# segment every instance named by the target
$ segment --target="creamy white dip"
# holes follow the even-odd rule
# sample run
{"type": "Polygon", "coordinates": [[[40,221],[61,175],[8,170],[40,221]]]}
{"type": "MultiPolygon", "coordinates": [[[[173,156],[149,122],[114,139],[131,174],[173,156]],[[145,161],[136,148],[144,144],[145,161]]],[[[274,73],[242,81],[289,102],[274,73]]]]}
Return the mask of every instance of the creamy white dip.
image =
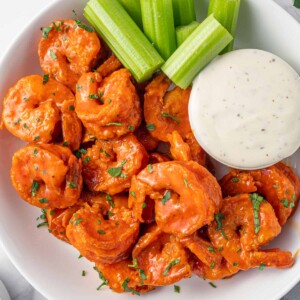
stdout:
{"type": "Polygon", "coordinates": [[[271,53],[254,49],[244,49],[231,52],[217,58],[202,71],[194,80],[189,105],[189,115],[191,126],[198,141],[205,151],[219,161],[229,166],[245,169],[254,169],[271,165],[293,154],[300,145],[300,76],[285,61],[271,53]]]}

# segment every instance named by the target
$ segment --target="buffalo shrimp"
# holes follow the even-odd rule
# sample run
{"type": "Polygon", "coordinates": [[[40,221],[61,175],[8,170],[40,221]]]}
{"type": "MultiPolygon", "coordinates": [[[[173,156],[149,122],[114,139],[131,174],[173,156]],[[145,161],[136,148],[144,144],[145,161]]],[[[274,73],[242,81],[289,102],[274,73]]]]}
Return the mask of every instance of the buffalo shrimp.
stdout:
{"type": "Polygon", "coordinates": [[[140,104],[140,100],[135,88],[131,81],[131,73],[126,69],[123,68],[114,72],[109,76],[104,78],[97,72],[84,74],[78,81],[76,95],[76,113],[88,132],[99,139],[110,139],[117,138],[127,133],[133,132],[140,124],[142,119],[140,104]]]}
{"type": "Polygon", "coordinates": [[[10,88],[4,99],[2,119],[7,130],[17,137],[27,142],[37,142],[46,143],[55,141],[62,135],[63,140],[66,145],[70,146],[71,150],[77,150],[80,144],[82,132],[82,128],[81,123],[74,110],[75,99],[73,93],[66,87],[62,84],[52,79],[45,80],[41,75],[30,75],[19,80],[14,86],[10,88]]]}
{"type": "Polygon", "coordinates": [[[81,172],[82,168],[81,161],[76,158],[68,148],[56,145],[46,144],[35,145],[30,144],[16,151],[13,157],[10,176],[13,184],[20,197],[32,205],[43,208],[65,208],[76,204],[80,196],[82,185],[82,177],[81,172]]]}
{"type": "Polygon", "coordinates": [[[106,141],[102,140],[97,140],[94,146],[88,149],[86,154],[83,157],[83,171],[84,181],[90,190],[95,191],[102,191],[113,195],[129,189],[132,176],[136,174],[147,164],[148,156],[146,151],[133,134],[129,134],[118,139],[106,141]]]}
{"type": "Polygon", "coordinates": [[[218,210],[222,199],[220,188],[215,178],[203,167],[192,161],[188,162],[171,161],[169,162],[157,163],[147,167],[132,179],[129,198],[129,207],[133,209],[135,218],[143,222],[142,213],[145,200],[148,195],[155,203],[155,219],[158,226],[165,232],[181,237],[188,236],[203,226],[209,224],[213,219],[215,214],[218,210]]]}
{"type": "Polygon", "coordinates": [[[44,73],[54,77],[58,81],[64,84],[74,91],[79,77],[84,73],[91,71],[97,62],[101,47],[100,41],[96,33],[78,21],[70,20],[57,20],[48,27],[43,28],[43,35],[38,46],[38,53],[41,67],[44,73]]]}
{"type": "Polygon", "coordinates": [[[293,265],[294,261],[290,252],[280,251],[278,249],[262,250],[260,248],[267,244],[277,236],[281,231],[281,227],[274,212],[272,206],[256,193],[251,194],[242,194],[234,197],[230,197],[223,199],[223,203],[220,211],[215,216],[215,221],[208,226],[208,235],[213,245],[217,249],[222,248],[222,255],[231,265],[236,267],[241,270],[245,270],[262,265],[269,267],[285,268],[293,265]]]}
{"type": "Polygon", "coordinates": [[[93,205],[92,207],[85,203],[84,207],[78,210],[72,217],[66,230],[66,234],[69,241],[74,247],[78,249],[81,254],[91,261],[98,263],[109,263],[109,264],[121,261],[127,258],[130,254],[131,249],[139,233],[139,222],[132,217],[132,212],[124,207],[118,208],[112,208],[108,216],[104,216],[98,206],[99,205],[93,205]]]}

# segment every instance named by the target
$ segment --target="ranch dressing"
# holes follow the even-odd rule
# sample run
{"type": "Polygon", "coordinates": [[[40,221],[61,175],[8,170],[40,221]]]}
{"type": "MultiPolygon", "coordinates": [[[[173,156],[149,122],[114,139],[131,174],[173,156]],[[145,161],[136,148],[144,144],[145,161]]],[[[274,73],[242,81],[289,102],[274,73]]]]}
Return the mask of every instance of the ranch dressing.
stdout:
{"type": "Polygon", "coordinates": [[[271,165],[293,154],[300,145],[300,77],[285,61],[271,53],[254,49],[244,49],[231,52],[218,57],[195,78],[189,103],[189,115],[191,126],[198,141],[207,153],[217,160],[229,166],[244,169],[255,169],[271,165]]]}

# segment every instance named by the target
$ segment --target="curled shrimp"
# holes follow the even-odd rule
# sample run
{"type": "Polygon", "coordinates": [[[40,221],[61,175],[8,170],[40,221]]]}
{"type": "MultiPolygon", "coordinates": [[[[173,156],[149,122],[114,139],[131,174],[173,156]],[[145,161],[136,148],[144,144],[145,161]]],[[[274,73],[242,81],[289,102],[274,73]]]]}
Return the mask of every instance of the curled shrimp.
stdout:
{"type": "Polygon", "coordinates": [[[155,217],[157,225],[165,232],[181,237],[188,236],[203,226],[208,224],[213,220],[215,212],[218,211],[221,201],[221,190],[215,178],[203,167],[194,162],[182,162],[173,161],[154,164],[149,168],[142,170],[138,175],[133,177],[130,190],[129,201],[129,207],[133,208],[134,216],[142,222],[143,222],[142,214],[143,210],[143,205],[148,194],[155,203],[155,217]]]}
{"type": "Polygon", "coordinates": [[[165,142],[169,142],[168,134],[172,134],[173,131],[177,131],[180,136],[182,137],[183,141],[189,145],[192,159],[204,166],[206,162],[206,155],[204,151],[197,142],[192,132],[189,121],[188,114],[188,105],[191,89],[191,88],[184,90],[177,87],[168,92],[171,82],[165,75],[161,74],[156,77],[153,80],[146,88],[146,92],[144,96],[144,114],[146,123],[155,129],[151,131],[151,135],[160,140],[165,142]]]}
{"type": "Polygon", "coordinates": [[[39,43],[38,48],[38,53],[41,67],[44,73],[53,76],[58,81],[75,91],[75,87],[80,76],[84,73],[91,71],[97,61],[101,48],[100,41],[96,33],[83,28],[83,24],[79,23],[81,27],[73,20],[57,20],[43,30],[44,34],[39,43]]]}
{"type": "Polygon", "coordinates": [[[103,264],[97,263],[96,265],[97,271],[101,274],[109,287],[114,291],[118,293],[129,292],[134,293],[132,294],[146,293],[154,289],[154,287],[147,285],[145,285],[143,280],[144,276],[140,274],[137,264],[134,265],[131,260],[127,259],[125,260],[111,264],[103,264]]]}
{"type": "Polygon", "coordinates": [[[142,117],[139,98],[135,88],[131,81],[131,75],[129,71],[124,68],[114,72],[109,76],[103,79],[99,73],[95,72],[82,75],[78,82],[76,94],[76,113],[86,128],[89,133],[100,139],[111,139],[119,137],[127,133],[133,132],[140,124],[142,117]]]}
{"type": "Polygon", "coordinates": [[[221,211],[214,217],[217,219],[208,226],[208,234],[213,246],[217,249],[222,249],[222,255],[230,265],[234,266],[241,270],[246,270],[254,267],[258,267],[262,264],[269,267],[285,268],[293,265],[294,261],[290,252],[279,251],[278,249],[260,250],[261,247],[267,244],[277,236],[281,232],[281,228],[273,209],[271,205],[260,196],[255,194],[244,194],[223,199],[221,211]]]}
{"type": "Polygon", "coordinates": [[[144,275],[143,283],[152,286],[161,286],[174,283],[184,278],[187,278],[191,276],[191,269],[188,260],[188,256],[182,244],[174,236],[164,233],[156,226],[152,226],[148,232],[139,239],[134,248],[132,254],[139,269],[144,275]]]}
{"type": "Polygon", "coordinates": [[[70,242],[69,241],[66,236],[66,228],[69,223],[69,222],[73,215],[83,204],[84,203],[77,203],[76,205],[63,209],[47,209],[46,213],[46,217],[47,219],[49,232],[59,239],[60,239],[66,242],[70,242]]]}
{"type": "Polygon", "coordinates": [[[85,204],[83,208],[79,209],[72,217],[66,231],[67,237],[72,245],[79,250],[81,254],[91,261],[99,263],[114,263],[126,259],[129,255],[132,247],[139,233],[139,222],[134,219],[130,210],[123,207],[121,208],[115,208],[111,210],[109,215],[105,218],[96,204],[92,207],[87,204],[85,204]]]}
{"type": "Polygon", "coordinates": [[[133,134],[129,134],[118,139],[106,141],[102,140],[97,140],[94,146],[88,149],[86,154],[83,157],[83,172],[84,180],[90,190],[95,191],[102,191],[112,195],[122,192],[130,187],[131,180],[132,176],[138,173],[146,164],[148,160],[148,156],[146,151],[133,134]]]}
{"type": "Polygon", "coordinates": [[[21,79],[12,87],[9,90],[4,98],[2,119],[5,126],[11,133],[26,142],[37,142],[46,143],[56,141],[61,134],[65,143],[73,150],[78,149],[81,139],[82,130],[81,123],[74,110],[74,105],[75,99],[73,93],[66,87],[60,83],[52,79],[45,81],[41,75],[31,75],[21,79]]]}
{"type": "Polygon", "coordinates": [[[81,163],[72,153],[68,148],[56,145],[44,144],[36,145],[30,144],[17,151],[14,155],[12,160],[11,179],[14,186],[20,197],[32,205],[42,208],[65,208],[74,205],[78,202],[82,188],[81,163]]]}
{"type": "Polygon", "coordinates": [[[282,163],[278,163],[275,165],[264,169],[249,171],[242,171],[234,170],[222,178],[220,182],[224,195],[232,195],[242,193],[257,192],[265,197],[267,201],[271,204],[281,225],[285,224],[296,206],[300,195],[300,182],[296,175],[293,172],[291,168],[282,163]]]}

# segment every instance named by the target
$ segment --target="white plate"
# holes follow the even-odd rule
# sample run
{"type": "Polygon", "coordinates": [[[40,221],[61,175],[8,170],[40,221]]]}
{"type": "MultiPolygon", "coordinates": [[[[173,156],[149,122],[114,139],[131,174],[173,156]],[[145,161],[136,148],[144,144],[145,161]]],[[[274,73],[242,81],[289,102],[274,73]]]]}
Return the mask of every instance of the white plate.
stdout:
{"type": "MultiPolygon", "coordinates": [[[[100,283],[97,273],[92,269],[93,265],[86,260],[77,258],[79,254],[74,248],[56,239],[48,233],[46,228],[37,229],[35,218],[40,215],[40,211],[19,199],[10,182],[9,174],[12,154],[23,144],[5,131],[0,131],[0,239],[8,255],[18,269],[28,281],[48,299],[62,300],[69,299],[87,299],[124,300],[133,298],[130,294],[115,294],[106,287],[97,292],[96,288],[100,283]],[[86,277],[81,277],[82,269],[87,271],[86,277]]],[[[286,270],[278,270],[270,269],[262,271],[254,270],[241,273],[231,279],[216,282],[217,288],[212,288],[208,283],[196,277],[180,282],[181,294],[175,294],[172,286],[161,288],[142,297],[153,300],[166,298],[170,299],[188,299],[233,300],[237,299],[250,300],[269,300],[278,299],[289,291],[300,279],[300,263],[298,259],[293,268],[286,270]]],[[[270,0],[243,0],[238,27],[237,40],[237,48],[258,48],[273,52],[287,61],[300,73],[300,25],[284,11],[270,0]]],[[[56,1],[36,17],[15,40],[15,42],[4,57],[0,65],[0,99],[3,99],[6,90],[22,76],[40,72],[36,50],[37,42],[41,35],[40,26],[47,26],[55,19],[73,18],[73,8],[80,15],[86,0],[64,0],[56,1]]],[[[273,244],[295,252],[300,246],[300,211],[298,211],[285,227],[282,234],[273,244]]],[[[299,150],[291,162],[294,166],[300,159],[299,150]]],[[[200,7],[203,2],[198,0],[197,5],[204,15],[206,8],[200,7]]],[[[298,176],[300,170],[298,165],[298,176]]]]}

